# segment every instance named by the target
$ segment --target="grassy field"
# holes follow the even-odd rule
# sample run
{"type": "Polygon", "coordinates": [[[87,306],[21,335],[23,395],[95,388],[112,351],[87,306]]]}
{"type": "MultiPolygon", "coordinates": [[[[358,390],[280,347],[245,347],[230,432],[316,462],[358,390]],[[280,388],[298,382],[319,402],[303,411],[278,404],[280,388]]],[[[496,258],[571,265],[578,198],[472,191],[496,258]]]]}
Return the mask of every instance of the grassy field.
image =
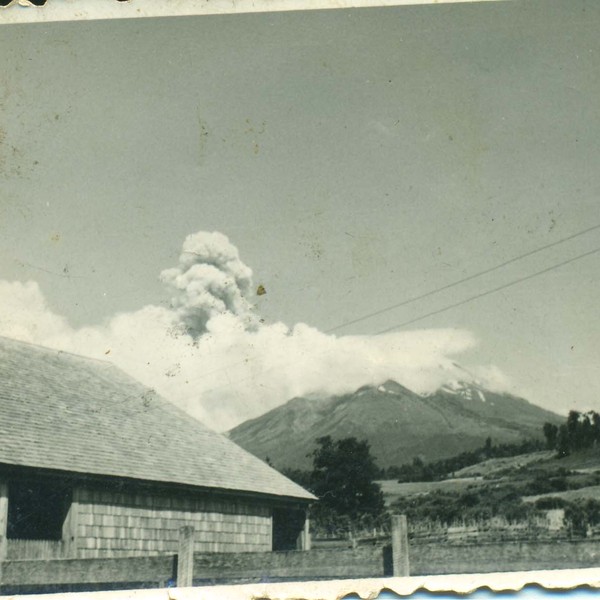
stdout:
{"type": "Polygon", "coordinates": [[[400,483],[396,480],[383,480],[378,482],[382,489],[386,505],[390,506],[400,499],[408,499],[423,495],[423,502],[427,502],[427,495],[437,491],[460,495],[470,489],[489,492],[490,497],[495,497],[499,490],[513,490],[523,498],[528,503],[544,497],[558,497],[568,501],[589,498],[600,500],[600,449],[594,448],[557,459],[555,451],[541,451],[505,458],[490,459],[456,472],[453,478],[431,482],[416,482],[400,483]]]}
{"type": "Polygon", "coordinates": [[[550,451],[540,451],[511,457],[490,459],[474,465],[466,467],[456,472],[455,476],[461,478],[467,477],[486,476],[488,477],[508,469],[518,469],[551,460],[556,452],[550,451]]]}
{"type": "Polygon", "coordinates": [[[507,471],[516,471],[520,469],[544,463],[550,461],[554,464],[552,460],[553,452],[547,451],[542,451],[511,457],[490,459],[457,471],[454,477],[440,481],[428,482],[415,482],[399,483],[395,480],[386,480],[378,481],[382,489],[386,503],[390,504],[400,497],[423,495],[438,490],[452,492],[462,492],[471,486],[478,486],[485,485],[495,478],[494,475],[505,475],[507,471]]]}
{"type": "Polygon", "coordinates": [[[427,493],[438,490],[462,492],[470,486],[484,484],[482,477],[465,477],[432,482],[416,482],[400,483],[396,480],[382,480],[377,482],[381,487],[386,505],[389,505],[399,498],[403,497],[427,494],[427,493]]]}
{"type": "Polygon", "coordinates": [[[600,485],[595,485],[573,490],[569,490],[562,492],[555,492],[532,496],[526,496],[522,499],[527,502],[534,502],[540,498],[551,497],[557,497],[567,501],[572,501],[578,499],[586,499],[591,498],[596,500],[600,500],[600,485]]]}
{"type": "Polygon", "coordinates": [[[568,470],[583,472],[592,472],[600,470],[600,448],[590,448],[559,459],[556,458],[541,465],[544,468],[561,467],[568,470]]]}

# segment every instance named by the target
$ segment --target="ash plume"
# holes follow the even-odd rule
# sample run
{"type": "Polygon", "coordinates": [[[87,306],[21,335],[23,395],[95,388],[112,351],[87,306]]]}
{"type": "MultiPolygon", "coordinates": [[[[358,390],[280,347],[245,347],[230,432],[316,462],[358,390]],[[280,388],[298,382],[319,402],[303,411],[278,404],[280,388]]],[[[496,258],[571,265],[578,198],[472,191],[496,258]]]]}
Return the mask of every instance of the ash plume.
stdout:
{"type": "MultiPolygon", "coordinates": [[[[27,283],[0,281],[0,335],[110,361],[214,429],[227,430],[247,419],[254,418],[296,396],[318,396],[349,393],[364,385],[374,385],[391,378],[419,393],[432,392],[446,382],[464,377],[464,372],[455,362],[455,357],[474,347],[477,341],[469,331],[451,328],[394,332],[381,335],[356,335],[338,336],[324,333],[306,324],[262,323],[248,299],[253,289],[251,269],[241,261],[237,248],[220,232],[200,232],[186,237],[177,265],[162,272],[160,278],[172,295],[170,308],[149,304],[135,311],[119,313],[97,325],[73,328],[64,317],[52,312],[36,282],[27,283]]],[[[501,374],[492,366],[467,366],[480,379],[499,380],[501,374]]]]}
{"type": "Polygon", "coordinates": [[[228,313],[240,319],[246,328],[256,327],[257,321],[251,311],[251,306],[246,297],[251,287],[252,271],[240,259],[238,250],[225,235],[218,232],[199,232],[186,237],[184,242],[177,266],[163,271],[159,277],[172,293],[171,306],[177,314],[187,333],[196,338],[207,332],[207,323],[213,318],[228,313]]]}

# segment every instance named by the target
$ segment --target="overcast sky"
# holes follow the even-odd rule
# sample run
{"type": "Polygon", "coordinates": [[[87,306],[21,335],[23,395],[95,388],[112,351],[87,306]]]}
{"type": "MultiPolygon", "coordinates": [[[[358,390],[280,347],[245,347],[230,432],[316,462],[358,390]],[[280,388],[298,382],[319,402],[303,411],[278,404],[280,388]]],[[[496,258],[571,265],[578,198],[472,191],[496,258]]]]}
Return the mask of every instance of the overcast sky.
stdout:
{"type": "Polygon", "coordinates": [[[599,224],[600,72],[600,4],[591,0],[514,2],[1,27],[0,46],[0,272],[0,334],[108,358],[219,429],[261,412],[297,393],[342,392],[359,383],[423,372],[429,386],[439,381],[428,371],[446,358],[538,404],[563,412],[571,408],[600,410],[599,253],[450,309],[442,309],[600,247],[599,228],[478,278],[370,318],[362,318],[599,224]],[[177,266],[184,238],[199,231],[220,232],[230,240],[210,238],[208,253],[221,251],[253,270],[252,281],[236,281],[257,320],[239,341],[229,328],[209,330],[195,332],[205,343],[197,357],[190,345],[163,345],[160,328],[145,339],[146,319],[169,329],[175,308],[180,319],[191,290],[159,281],[161,271],[177,266]],[[298,348],[278,345],[290,336],[276,324],[300,325],[298,348]],[[428,316],[382,337],[375,334],[434,312],[428,316]],[[268,293],[255,295],[260,283],[268,293]]]}

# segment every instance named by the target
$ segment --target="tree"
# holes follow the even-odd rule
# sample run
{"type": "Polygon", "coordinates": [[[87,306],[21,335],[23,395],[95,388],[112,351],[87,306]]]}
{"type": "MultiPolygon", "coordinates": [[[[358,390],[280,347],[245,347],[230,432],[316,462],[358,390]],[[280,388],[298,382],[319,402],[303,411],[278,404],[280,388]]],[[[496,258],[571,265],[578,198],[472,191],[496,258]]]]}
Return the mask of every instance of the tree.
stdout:
{"type": "Polygon", "coordinates": [[[312,486],[311,485],[311,472],[300,469],[286,468],[281,470],[281,473],[289,479],[293,481],[306,489],[310,490],[312,486]]]}
{"type": "Polygon", "coordinates": [[[570,452],[569,433],[568,428],[566,424],[561,424],[558,431],[557,440],[557,449],[559,458],[567,456],[570,452]]]}
{"type": "Polygon", "coordinates": [[[593,428],[591,420],[589,414],[583,414],[581,418],[580,427],[580,448],[588,448],[592,447],[593,443],[593,428]]]}
{"type": "Polygon", "coordinates": [[[489,459],[492,455],[492,450],[493,452],[492,446],[492,442],[491,437],[487,437],[485,442],[484,449],[484,454],[487,459],[489,459]]]}
{"type": "Polygon", "coordinates": [[[600,441],[600,415],[593,410],[591,419],[592,423],[593,437],[593,445],[597,445],[600,441]]]}
{"type": "Polygon", "coordinates": [[[366,516],[375,518],[381,515],[384,509],[383,495],[380,486],[373,481],[381,474],[371,454],[368,442],[351,437],[335,441],[328,435],[317,439],[318,447],[312,452],[313,466],[311,477],[311,488],[320,501],[317,509],[322,515],[327,513],[342,517],[346,517],[355,522],[366,516]]]}
{"type": "Polygon", "coordinates": [[[543,425],[543,432],[546,439],[547,448],[550,450],[555,450],[557,445],[558,429],[557,425],[547,422],[543,425]]]}
{"type": "Polygon", "coordinates": [[[581,448],[581,414],[577,411],[571,410],[568,415],[566,424],[568,433],[569,447],[572,450],[577,450],[581,448]]]}

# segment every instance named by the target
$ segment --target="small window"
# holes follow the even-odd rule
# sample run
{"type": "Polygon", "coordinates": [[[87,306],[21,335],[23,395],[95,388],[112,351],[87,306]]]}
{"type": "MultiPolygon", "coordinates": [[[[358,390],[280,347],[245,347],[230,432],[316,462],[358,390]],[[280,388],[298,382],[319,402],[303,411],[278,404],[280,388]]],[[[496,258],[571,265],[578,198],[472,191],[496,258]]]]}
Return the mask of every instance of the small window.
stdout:
{"type": "Polygon", "coordinates": [[[12,539],[41,540],[62,540],[63,525],[71,502],[71,490],[64,485],[51,482],[39,481],[19,481],[9,483],[8,498],[8,515],[7,538],[12,539]]]}

